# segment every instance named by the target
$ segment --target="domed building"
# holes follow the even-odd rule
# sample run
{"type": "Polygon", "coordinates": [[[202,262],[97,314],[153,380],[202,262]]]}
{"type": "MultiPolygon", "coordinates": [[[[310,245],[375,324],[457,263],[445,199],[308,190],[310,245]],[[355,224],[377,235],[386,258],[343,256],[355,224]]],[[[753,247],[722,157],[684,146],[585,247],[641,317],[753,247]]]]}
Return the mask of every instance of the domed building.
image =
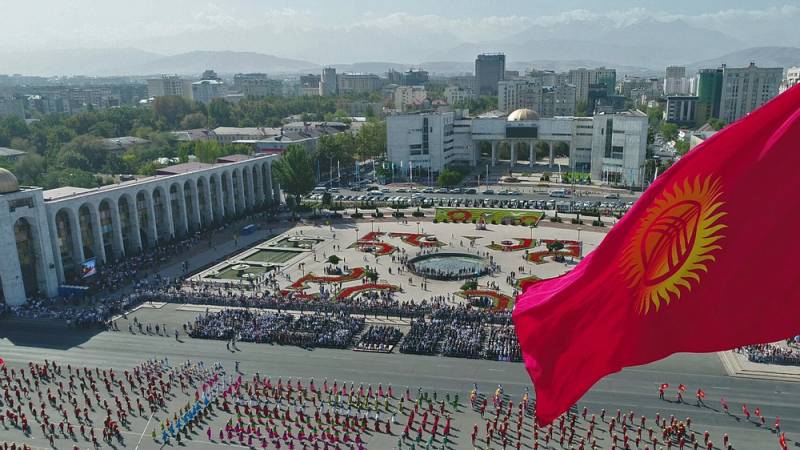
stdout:
{"type": "Polygon", "coordinates": [[[17,178],[9,171],[0,167],[0,194],[5,194],[15,192],[19,190],[19,184],[17,178]]]}
{"type": "Polygon", "coordinates": [[[508,115],[506,120],[509,122],[524,121],[528,121],[539,120],[539,116],[537,112],[531,109],[526,108],[522,108],[514,111],[508,115]]]}

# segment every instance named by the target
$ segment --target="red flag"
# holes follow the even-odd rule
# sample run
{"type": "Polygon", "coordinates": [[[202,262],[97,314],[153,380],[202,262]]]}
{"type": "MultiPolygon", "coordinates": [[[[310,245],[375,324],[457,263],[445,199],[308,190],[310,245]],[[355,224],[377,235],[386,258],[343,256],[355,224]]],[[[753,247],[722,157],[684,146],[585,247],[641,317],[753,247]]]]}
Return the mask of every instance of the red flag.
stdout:
{"type": "Polygon", "coordinates": [[[536,387],[537,420],[546,425],[569,408],[598,380],[625,367],[645,364],[678,352],[713,352],[761,342],[777,341],[797,333],[796,317],[800,314],[800,277],[796,277],[796,256],[800,250],[800,240],[794,238],[800,217],[800,175],[800,86],[795,86],[736,123],[715,134],[664,172],[607,235],[601,244],[568,274],[532,285],[517,300],[513,316],[526,367],[536,387]]]}
{"type": "Polygon", "coordinates": [[[754,409],[754,414],[758,417],[762,416],[761,415],[761,411],[760,408],[756,407],[755,411],[754,409]]]}
{"type": "Polygon", "coordinates": [[[661,390],[667,390],[665,389],[669,388],[669,384],[665,383],[664,382],[661,386],[661,390]]]}
{"type": "Polygon", "coordinates": [[[686,390],[686,386],[684,384],[680,384],[678,388],[679,391],[681,392],[685,392],[686,390]]]}
{"type": "Polygon", "coordinates": [[[698,397],[701,398],[705,398],[705,393],[702,389],[698,389],[697,394],[698,397]]]}

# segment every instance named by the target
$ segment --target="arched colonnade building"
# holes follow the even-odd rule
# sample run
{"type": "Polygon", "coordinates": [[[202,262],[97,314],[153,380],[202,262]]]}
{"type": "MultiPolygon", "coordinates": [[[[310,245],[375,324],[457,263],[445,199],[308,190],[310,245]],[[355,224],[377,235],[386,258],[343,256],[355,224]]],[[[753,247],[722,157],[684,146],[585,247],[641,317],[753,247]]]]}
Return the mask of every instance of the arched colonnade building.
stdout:
{"type": "Polygon", "coordinates": [[[272,176],[272,165],[279,155],[267,155],[252,157],[233,155],[216,164],[186,163],[161,169],[156,176],[92,189],[66,187],[49,190],[33,187],[20,186],[12,173],[0,168],[0,303],[15,305],[24,303],[27,298],[57,295],[59,286],[78,278],[85,262],[93,258],[98,266],[144,251],[203,229],[220,225],[250,211],[254,211],[281,201],[280,188],[272,176]]]}

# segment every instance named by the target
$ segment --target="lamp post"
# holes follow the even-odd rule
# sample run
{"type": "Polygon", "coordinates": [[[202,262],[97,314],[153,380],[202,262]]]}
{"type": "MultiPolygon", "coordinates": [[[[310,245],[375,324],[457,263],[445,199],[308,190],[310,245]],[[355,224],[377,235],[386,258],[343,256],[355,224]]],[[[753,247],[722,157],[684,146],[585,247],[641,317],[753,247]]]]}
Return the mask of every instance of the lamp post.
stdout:
{"type": "Polygon", "coordinates": [[[580,239],[580,234],[582,230],[579,226],[577,229],[577,237],[579,248],[579,259],[583,258],[582,257],[582,243],[580,239]]]}
{"type": "Polygon", "coordinates": [[[417,228],[417,234],[420,234],[420,222],[418,221],[416,222],[417,228]]]}
{"type": "Polygon", "coordinates": [[[358,227],[355,227],[354,229],[355,233],[356,243],[358,243],[358,227]]]}
{"type": "Polygon", "coordinates": [[[371,224],[371,231],[374,232],[374,218],[370,220],[371,224]]]}
{"type": "Polygon", "coordinates": [[[532,241],[533,237],[533,233],[534,225],[530,225],[529,227],[530,231],[530,238],[532,241]]]}

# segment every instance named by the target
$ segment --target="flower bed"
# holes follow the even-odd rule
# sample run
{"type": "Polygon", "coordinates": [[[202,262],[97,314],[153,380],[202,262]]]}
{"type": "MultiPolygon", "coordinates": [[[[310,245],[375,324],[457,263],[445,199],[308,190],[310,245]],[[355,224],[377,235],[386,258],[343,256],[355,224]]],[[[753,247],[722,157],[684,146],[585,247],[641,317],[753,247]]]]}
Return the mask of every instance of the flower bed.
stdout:
{"type": "Polygon", "coordinates": [[[493,250],[504,251],[516,251],[525,250],[533,248],[537,246],[537,241],[532,239],[524,238],[513,238],[519,243],[511,245],[507,245],[495,243],[488,245],[487,247],[493,250]]]}
{"type": "Polygon", "coordinates": [[[445,245],[437,240],[427,240],[428,235],[415,233],[391,232],[393,233],[389,233],[389,237],[399,237],[404,242],[410,245],[418,247],[440,247],[445,245]]]}
{"type": "Polygon", "coordinates": [[[360,241],[355,243],[350,247],[357,247],[358,250],[362,252],[368,252],[373,254],[377,256],[385,256],[397,251],[397,247],[390,244],[378,241],[360,241]]]}
{"type": "Polygon", "coordinates": [[[481,217],[488,223],[505,224],[536,225],[543,216],[542,212],[537,211],[510,209],[482,208],[436,208],[435,220],[439,222],[449,221],[450,222],[471,223],[473,220],[478,221],[481,217]]]}
{"type": "Polygon", "coordinates": [[[303,291],[308,288],[307,284],[312,282],[317,283],[340,283],[359,280],[364,277],[365,273],[364,269],[360,267],[352,268],[348,274],[333,276],[318,276],[311,273],[307,274],[291,284],[287,289],[295,291],[303,291]]]}
{"type": "Polygon", "coordinates": [[[542,280],[534,275],[526,277],[516,279],[515,286],[523,291],[532,285],[542,280]]]}
{"type": "Polygon", "coordinates": [[[510,296],[495,291],[475,289],[477,290],[467,290],[461,291],[455,294],[465,298],[482,297],[491,299],[493,304],[491,310],[495,312],[513,309],[514,303],[514,299],[510,296]]]}
{"type": "Polygon", "coordinates": [[[378,241],[378,238],[386,234],[387,233],[381,232],[371,231],[363,236],[363,237],[359,239],[359,242],[371,242],[378,241]]]}
{"type": "MultiPolygon", "coordinates": [[[[542,264],[546,262],[544,259],[548,257],[569,256],[577,258],[580,257],[580,244],[578,241],[562,240],[558,242],[564,243],[564,248],[557,251],[553,251],[547,250],[529,253],[526,259],[530,262],[537,264],[542,264]]],[[[542,244],[547,245],[556,241],[554,240],[542,240],[542,244]]]]}
{"type": "Polygon", "coordinates": [[[396,292],[401,291],[401,288],[395,285],[389,284],[379,284],[370,283],[347,287],[343,289],[337,294],[336,299],[341,300],[348,299],[355,295],[363,292],[376,291],[387,291],[396,292]]]}

